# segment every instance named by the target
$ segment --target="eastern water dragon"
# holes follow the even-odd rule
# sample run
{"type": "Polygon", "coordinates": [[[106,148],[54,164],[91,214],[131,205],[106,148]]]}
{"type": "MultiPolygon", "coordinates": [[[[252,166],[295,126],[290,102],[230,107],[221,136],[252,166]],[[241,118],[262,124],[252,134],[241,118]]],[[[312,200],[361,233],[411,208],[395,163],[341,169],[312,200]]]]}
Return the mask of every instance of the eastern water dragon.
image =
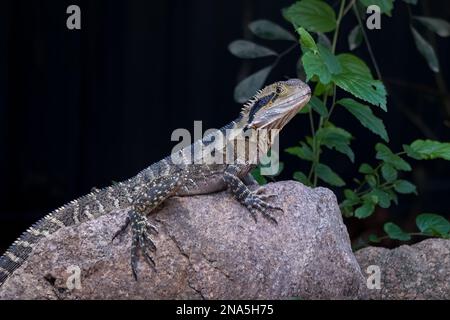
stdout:
{"type": "Polygon", "coordinates": [[[37,222],[19,237],[0,258],[0,286],[24,263],[40,240],[49,236],[61,228],[76,225],[119,210],[128,210],[128,216],[122,228],[118,230],[117,235],[127,230],[127,226],[131,226],[132,237],[131,258],[131,268],[133,276],[137,279],[137,263],[140,249],[143,257],[153,266],[155,264],[150,253],[156,249],[152,239],[157,232],[156,227],[149,223],[146,217],[150,212],[156,211],[157,207],[169,197],[212,193],[228,188],[238,201],[247,208],[255,219],[258,212],[276,222],[269,210],[282,209],[267,202],[272,195],[262,193],[263,187],[253,192],[247,186],[250,172],[270,149],[277,134],[309,100],[311,94],[309,86],[296,78],[274,83],[258,91],[243,107],[238,118],[222,128],[212,133],[143,170],[130,179],[101,189],[97,189],[53,211],[37,222]],[[225,160],[212,162],[204,161],[206,153],[211,158],[225,160]],[[236,150],[240,140],[243,151],[236,150]]]}

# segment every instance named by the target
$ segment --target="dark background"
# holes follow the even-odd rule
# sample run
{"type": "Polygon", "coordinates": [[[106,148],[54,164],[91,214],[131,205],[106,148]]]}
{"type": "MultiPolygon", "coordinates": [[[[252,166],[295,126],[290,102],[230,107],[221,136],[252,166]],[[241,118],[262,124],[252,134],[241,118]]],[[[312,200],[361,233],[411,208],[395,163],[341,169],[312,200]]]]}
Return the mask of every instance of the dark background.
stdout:
{"type": "MultiPolygon", "coordinates": [[[[231,55],[227,49],[228,43],[239,38],[252,38],[246,26],[250,21],[263,18],[274,21],[291,30],[280,14],[280,9],[289,5],[294,1],[213,1],[209,0],[181,1],[57,1],[41,0],[25,1],[11,0],[0,3],[0,253],[33,222],[68,201],[89,192],[92,187],[101,187],[129,177],[169,153],[175,143],[170,141],[171,132],[177,128],[188,128],[192,133],[194,120],[203,120],[204,129],[222,126],[237,116],[240,106],[233,101],[233,87],[245,76],[271,62],[271,58],[245,62],[231,55]],[[75,3],[81,7],[81,30],[67,30],[66,25],[66,7],[75,3]]],[[[435,38],[443,75],[434,75],[416,49],[410,33],[406,4],[396,0],[392,19],[383,15],[381,30],[368,32],[388,93],[389,114],[377,113],[384,120],[391,139],[389,146],[397,152],[403,143],[408,143],[420,137],[449,141],[449,97],[446,84],[449,78],[449,38],[435,38]]],[[[436,160],[428,162],[412,161],[414,171],[402,176],[418,184],[419,196],[400,196],[400,205],[379,211],[364,221],[346,220],[353,240],[370,231],[381,231],[382,223],[388,220],[395,221],[408,230],[414,230],[414,217],[421,212],[449,213],[450,178],[448,161],[436,160]]],[[[351,184],[360,162],[374,162],[374,144],[380,140],[345,113],[335,112],[333,121],[352,132],[356,139],[352,143],[358,165],[353,165],[343,156],[334,152],[326,152],[323,159],[351,184]]],[[[281,149],[294,145],[310,131],[306,117],[298,116],[284,130],[281,137],[281,149]]],[[[430,15],[450,20],[450,6],[447,1],[418,1],[423,4],[412,8],[414,13],[430,15]]],[[[268,82],[296,76],[295,65],[301,52],[297,48],[286,57],[270,75],[268,82]]],[[[282,153],[286,168],[278,180],[291,178],[293,171],[308,168],[306,163],[282,153]]],[[[343,23],[337,52],[348,51],[346,36],[357,20],[350,14],[343,23]]],[[[258,41],[282,52],[291,43],[258,41]]],[[[362,46],[354,51],[372,67],[366,48],[362,46]]],[[[338,1],[330,1],[336,10],[338,1]]]]}

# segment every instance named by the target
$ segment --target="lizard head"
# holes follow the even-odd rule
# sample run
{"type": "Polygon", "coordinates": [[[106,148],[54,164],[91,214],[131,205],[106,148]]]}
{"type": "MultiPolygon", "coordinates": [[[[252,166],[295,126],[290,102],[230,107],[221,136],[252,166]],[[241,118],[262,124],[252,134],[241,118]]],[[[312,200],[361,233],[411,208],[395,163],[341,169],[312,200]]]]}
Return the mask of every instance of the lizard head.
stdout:
{"type": "Polygon", "coordinates": [[[307,104],[311,96],[311,90],[307,84],[298,79],[288,79],[290,80],[277,82],[267,86],[256,93],[254,97],[249,100],[244,106],[241,112],[242,118],[245,122],[244,130],[248,128],[253,129],[277,129],[281,130],[287,122],[289,122],[298,111],[307,104]]]}

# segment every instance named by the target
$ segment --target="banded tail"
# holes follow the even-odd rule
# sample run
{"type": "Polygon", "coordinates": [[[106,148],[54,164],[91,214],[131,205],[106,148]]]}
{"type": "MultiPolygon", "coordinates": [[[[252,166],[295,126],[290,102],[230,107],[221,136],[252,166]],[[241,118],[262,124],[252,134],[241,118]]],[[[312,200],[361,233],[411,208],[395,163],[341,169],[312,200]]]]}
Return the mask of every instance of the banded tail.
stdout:
{"type": "Polygon", "coordinates": [[[13,273],[17,269],[22,265],[31,254],[33,249],[40,240],[49,236],[61,228],[79,224],[85,221],[94,219],[115,209],[119,209],[128,206],[130,202],[129,185],[125,183],[120,183],[116,185],[92,192],[73,201],[55,210],[34,224],[16,240],[0,258],[0,288],[13,273]]]}

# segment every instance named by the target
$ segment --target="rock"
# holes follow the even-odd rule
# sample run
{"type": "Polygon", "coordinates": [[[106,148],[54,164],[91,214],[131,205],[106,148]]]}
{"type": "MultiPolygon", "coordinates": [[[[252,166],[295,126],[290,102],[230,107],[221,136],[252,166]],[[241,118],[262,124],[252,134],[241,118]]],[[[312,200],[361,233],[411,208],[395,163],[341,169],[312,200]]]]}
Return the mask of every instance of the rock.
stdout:
{"type": "Polygon", "coordinates": [[[159,234],[154,237],[158,249],[154,255],[156,272],[141,258],[139,264],[139,282],[133,279],[130,266],[130,237],[129,233],[120,241],[111,241],[113,235],[123,223],[126,215],[123,211],[110,214],[74,227],[63,228],[40,243],[29,258],[0,289],[0,299],[209,299],[356,298],[362,285],[365,281],[350,246],[349,236],[344,225],[335,196],[330,190],[323,188],[312,189],[292,181],[268,184],[266,192],[279,195],[273,202],[284,207],[284,213],[277,211],[272,213],[277,216],[278,226],[259,215],[257,224],[247,210],[226,192],[194,197],[177,197],[168,200],[160,211],[148,217],[159,226],[159,234]],[[75,280],[79,270],[81,288],[77,288],[75,280]]]}
{"type": "Polygon", "coordinates": [[[362,296],[369,299],[444,299],[446,300],[450,298],[450,240],[438,239],[429,239],[410,246],[404,245],[391,250],[385,248],[371,247],[365,248],[356,252],[356,257],[364,273],[371,264],[379,267],[381,278],[379,290],[366,288],[362,292],[362,296]]]}

